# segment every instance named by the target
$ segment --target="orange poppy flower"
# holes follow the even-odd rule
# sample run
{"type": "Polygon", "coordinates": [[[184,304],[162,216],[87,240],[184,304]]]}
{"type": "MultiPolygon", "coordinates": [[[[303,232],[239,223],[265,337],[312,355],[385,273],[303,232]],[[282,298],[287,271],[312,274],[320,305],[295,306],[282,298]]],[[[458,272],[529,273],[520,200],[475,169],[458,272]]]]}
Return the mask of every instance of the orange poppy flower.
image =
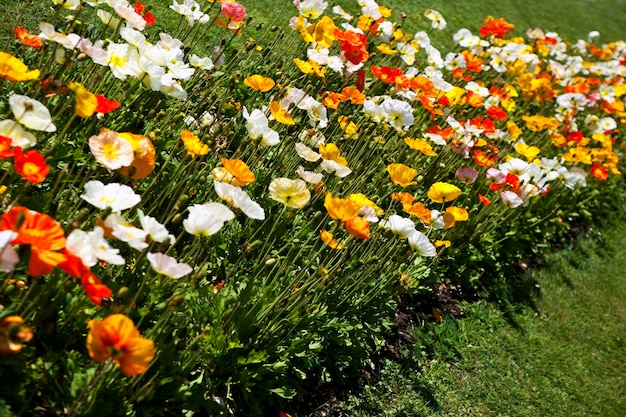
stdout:
{"type": "Polygon", "coordinates": [[[0,230],[12,230],[19,235],[10,244],[22,244],[31,245],[31,254],[28,273],[33,276],[41,276],[49,273],[58,265],[66,260],[66,255],[55,251],[62,250],[65,246],[65,237],[64,232],[60,225],[51,217],[45,214],[32,211],[24,207],[18,206],[12,208],[1,217],[0,222],[0,230]]]}
{"type": "Polygon", "coordinates": [[[221,160],[222,164],[227,172],[234,176],[238,183],[243,186],[254,182],[256,178],[254,173],[252,172],[247,164],[241,160],[237,159],[230,159],[222,158],[221,160]]]}
{"type": "Polygon", "coordinates": [[[339,41],[341,50],[348,61],[355,65],[365,61],[369,58],[369,54],[367,50],[367,37],[363,34],[348,30],[344,32],[335,28],[334,33],[335,39],[339,41]]]}
{"type": "Polygon", "coordinates": [[[488,16],[487,18],[483,20],[483,26],[479,29],[479,33],[481,37],[486,37],[492,35],[498,38],[502,38],[514,29],[514,25],[508,22],[503,18],[499,18],[497,19],[492,16],[488,16]]]}
{"type": "Polygon", "coordinates": [[[24,28],[19,26],[16,26],[13,31],[19,42],[25,45],[29,46],[33,48],[41,48],[44,44],[39,36],[31,34],[24,28]]]}
{"type": "Polygon", "coordinates": [[[45,158],[36,150],[30,150],[23,154],[21,147],[15,147],[13,153],[15,160],[15,170],[25,179],[34,184],[42,183],[50,170],[50,167],[46,165],[45,158]]]}
{"type": "Polygon", "coordinates": [[[359,105],[363,104],[366,97],[366,95],[360,92],[356,87],[349,86],[342,89],[342,95],[344,96],[344,100],[349,100],[352,104],[359,105]]]}
{"type": "Polygon", "coordinates": [[[244,85],[257,91],[263,92],[267,92],[271,90],[275,85],[275,83],[273,79],[257,74],[254,74],[244,79],[244,85]]]}
{"type": "Polygon", "coordinates": [[[144,373],[155,356],[156,349],[153,341],[142,337],[131,319],[122,314],[113,314],[102,320],[90,320],[88,323],[90,330],[87,336],[87,347],[90,357],[98,363],[111,358],[126,376],[134,376],[144,373]]]}
{"type": "Polygon", "coordinates": [[[320,235],[320,237],[324,244],[325,244],[333,249],[340,250],[341,250],[343,246],[338,241],[333,238],[333,234],[330,232],[326,230],[321,230],[320,235]]]}
{"type": "Polygon", "coordinates": [[[606,180],[608,177],[608,172],[607,168],[606,168],[601,165],[597,164],[593,164],[591,167],[590,175],[602,181],[606,180]]]}
{"type": "Polygon", "coordinates": [[[491,200],[486,197],[483,195],[479,193],[478,192],[477,196],[479,200],[483,205],[488,206],[491,204],[491,200]]]}
{"type": "Polygon", "coordinates": [[[368,221],[362,217],[357,217],[344,221],[344,225],[348,233],[353,236],[359,239],[366,240],[370,239],[370,227],[368,221]]]}
{"type": "Polygon", "coordinates": [[[494,165],[498,158],[497,154],[491,152],[487,152],[479,149],[474,149],[473,154],[473,158],[476,163],[481,166],[490,166],[494,165]]]}

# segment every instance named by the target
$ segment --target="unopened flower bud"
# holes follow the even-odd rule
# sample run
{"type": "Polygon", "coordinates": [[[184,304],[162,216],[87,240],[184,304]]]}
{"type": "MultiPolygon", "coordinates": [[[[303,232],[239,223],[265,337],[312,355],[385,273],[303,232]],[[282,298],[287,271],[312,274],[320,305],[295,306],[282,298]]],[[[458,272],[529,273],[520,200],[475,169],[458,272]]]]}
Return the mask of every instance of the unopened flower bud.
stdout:
{"type": "Polygon", "coordinates": [[[275,264],[276,262],[276,258],[270,258],[266,260],[265,263],[266,266],[271,266],[275,264]]]}

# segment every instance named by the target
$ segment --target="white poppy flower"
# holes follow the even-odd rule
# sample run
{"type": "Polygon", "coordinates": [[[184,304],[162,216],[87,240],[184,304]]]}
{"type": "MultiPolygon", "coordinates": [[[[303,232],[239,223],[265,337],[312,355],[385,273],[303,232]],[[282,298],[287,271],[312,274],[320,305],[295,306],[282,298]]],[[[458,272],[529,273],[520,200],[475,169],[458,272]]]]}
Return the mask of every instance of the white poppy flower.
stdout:
{"type": "Polygon", "coordinates": [[[196,204],[188,208],[189,216],[183,222],[183,226],[188,233],[198,236],[210,236],[216,234],[224,226],[225,222],[229,221],[235,218],[235,214],[226,206],[220,203],[207,203],[205,204],[196,204]]]}
{"type": "Polygon", "coordinates": [[[410,247],[417,252],[417,254],[423,257],[431,257],[436,256],[437,252],[435,247],[430,241],[427,236],[422,233],[418,231],[414,231],[416,232],[412,234],[408,237],[408,242],[410,247]]]}
{"type": "Polygon", "coordinates": [[[115,213],[112,213],[105,219],[104,226],[112,230],[112,235],[116,238],[128,244],[134,249],[140,251],[148,247],[146,240],[148,233],[140,228],[135,227],[120,215],[115,213]]]}
{"type": "Polygon", "coordinates": [[[0,136],[9,137],[12,141],[12,146],[15,147],[19,146],[24,150],[31,147],[35,145],[37,141],[34,135],[24,130],[19,124],[12,120],[7,119],[0,121],[0,136]]]}
{"type": "Polygon", "coordinates": [[[118,265],[125,265],[125,259],[119,255],[119,250],[111,247],[104,237],[104,230],[100,227],[95,227],[92,232],[87,232],[77,229],[71,232],[66,239],[66,249],[75,256],[79,257],[85,266],[91,267],[96,265],[99,259],[109,264],[118,265]]]}
{"type": "Polygon", "coordinates": [[[315,162],[319,160],[322,156],[322,155],[314,151],[305,145],[301,143],[296,143],[295,146],[296,151],[300,157],[310,162],[315,162]]]}
{"type": "Polygon", "coordinates": [[[382,220],[380,223],[381,227],[391,230],[394,234],[398,235],[402,239],[406,239],[410,237],[413,233],[417,232],[415,227],[415,223],[411,220],[394,214],[390,216],[387,220],[382,220]]]}
{"type": "Polygon", "coordinates": [[[175,258],[169,256],[162,253],[149,253],[147,256],[151,266],[156,272],[174,279],[178,279],[192,272],[193,268],[187,264],[183,263],[178,263],[175,258]]]}
{"type": "Polygon", "coordinates": [[[23,95],[14,94],[9,97],[9,103],[12,111],[17,121],[24,126],[30,129],[48,132],[56,132],[56,127],[52,122],[50,113],[44,105],[38,101],[23,95]]]}
{"type": "Polygon", "coordinates": [[[263,208],[257,203],[252,200],[244,191],[237,187],[227,183],[216,181],[214,181],[214,188],[219,197],[226,200],[236,208],[240,209],[244,214],[250,218],[258,220],[265,220],[265,213],[263,208]]]}
{"type": "Polygon", "coordinates": [[[105,185],[101,182],[93,179],[85,184],[85,194],[80,195],[84,200],[96,207],[103,210],[109,207],[115,212],[119,212],[135,206],[141,201],[141,197],[138,195],[128,186],[116,183],[112,183],[105,185]]]}
{"type": "Polygon", "coordinates": [[[321,173],[315,173],[310,171],[306,171],[303,166],[299,166],[296,172],[303,180],[307,182],[312,184],[316,184],[320,183],[323,179],[323,174],[321,173]]]}
{"type": "Polygon", "coordinates": [[[160,223],[153,217],[144,215],[143,211],[137,208],[137,211],[141,225],[144,231],[146,231],[148,235],[152,241],[161,243],[168,239],[171,246],[176,240],[175,236],[169,233],[165,226],[160,223]]]}

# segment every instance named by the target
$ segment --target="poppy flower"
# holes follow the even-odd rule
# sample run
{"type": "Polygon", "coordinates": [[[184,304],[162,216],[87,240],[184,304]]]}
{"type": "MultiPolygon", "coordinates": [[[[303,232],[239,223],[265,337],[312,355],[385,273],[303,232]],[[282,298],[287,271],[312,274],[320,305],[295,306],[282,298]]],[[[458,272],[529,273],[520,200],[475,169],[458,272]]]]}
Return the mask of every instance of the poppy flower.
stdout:
{"type": "Polygon", "coordinates": [[[324,160],[331,160],[341,165],[347,165],[347,160],[343,157],[340,156],[340,150],[336,145],[332,143],[326,144],[319,144],[319,150],[321,155],[324,160]]]}
{"type": "MultiPolygon", "coordinates": [[[[40,102],[24,95],[13,94],[9,98],[9,104],[17,122],[30,129],[48,132],[56,132],[56,127],[52,122],[51,116],[49,110],[40,102]]],[[[0,74],[2,65],[0,64],[0,74]]]]}
{"type": "Polygon", "coordinates": [[[277,122],[287,125],[291,125],[295,124],[295,121],[287,111],[287,110],[282,107],[278,101],[273,101],[269,106],[270,111],[272,115],[277,122]]]}
{"type": "Polygon", "coordinates": [[[175,258],[169,256],[159,252],[160,253],[151,253],[147,254],[147,258],[149,261],[152,268],[158,273],[174,279],[178,279],[192,272],[193,268],[187,264],[177,262],[175,258]]]}
{"type": "Polygon", "coordinates": [[[96,94],[97,103],[96,112],[105,114],[113,111],[121,107],[121,103],[115,100],[110,100],[103,96],[98,94],[96,94]]]}
{"type": "Polygon", "coordinates": [[[156,349],[153,341],[142,337],[131,319],[122,314],[113,314],[102,320],[90,320],[88,324],[90,329],[87,338],[86,344],[90,357],[97,362],[101,362],[111,358],[126,376],[134,376],[144,373],[155,356],[156,349]]]}
{"type": "Polygon", "coordinates": [[[87,90],[81,83],[70,81],[68,84],[68,88],[72,90],[76,95],[75,114],[82,118],[87,118],[92,116],[96,111],[98,104],[98,100],[96,96],[92,93],[87,90]]]}
{"type": "Polygon", "coordinates": [[[292,180],[288,178],[276,178],[269,185],[270,198],[281,203],[290,208],[300,209],[307,205],[310,200],[311,196],[310,192],[307,187],[306,183],[300,179],[292,180]]]}
{"type": "Polygon", "coordinates": [[[460,189],[452,184],[444,182],[435,182],[430,188],[427,194],[430,199],[437,203],[443,203],[452,201],[458,197],[462,193],[460,189]]]}
{"type": "Polygon", "coordinates": [[[335,240],[332,233],[326,230],[321,230],[320,235],[322,242],[328,246],[333,249],[340,250],[344,247],[339,242],[335,240]]]}
{"type": "Polygon", "coordinates": [[[181,133],[181,138],[188,153],[190,155],[193,157],[206,155],[209,151],[208,145],[202,143],[198,137],[188,130],[183,130],[181,133]]]}
{"type": "Polygon", "coordinates": [[[369,54],[367,50],[367,37],[364,35],[350,30],[343,32],[335,28],[334,33],[335,38],[340,42],[340,47],[346,59],[355,65],[357,65],[365,61],[369,58],[369,54]]]}
{"type": "Polygon", "coordinates": [[[413,180],[417,175],[417,171],[410,167],[403,164],[398,163],[394,163],[387,166],[387,170],[394,184],[401,185],[402,187],[406,187],[417,183],[413,180]]]}
{"type": "Polygon", "coordinates": [[[31,80],[38,78],[40,74],[40,70],[35,70],[29,71],[28,67],[21,61],[17,58],[7,53],[0,51],[0,78],[3,78],[13,82],[19,82],[31,80]]]}
{"type": "Polygon", "coordinates": [[[19,26],[16,26],[13,31],[19,42],[25,45],[29,46],[33,48],[40,48],[44,45],[40,37],[39,36],[31,34],[24,28],[19,26]]]}
{"type": "Polygon", "coordinates": [[[130,165],[121,167],[119,170],[120,173],[133,179],[144,179],[154,171],[155,167],[156,150],[152,142],[147,136],[127,132],[118,133],[120,138],[126,140],[131,146],[133,153],[133,159],[130,165]]]}
{"type": "Polygon", "coordinates": [[[154,15],[150,12],[145,10],[145,6],[140,2],[138,0],[135,4],[134,9],[135,13],[139,14],[144,20],[145,22],[145,26],[149,26],[152,25],[156,23],[156,19],[154,15]]]}
{"type": "Polygon", "coordinates": [[[593,164],[591,167],[590,174],[591,176],[596,178],[602,181],[606,180],[608,177],[608,169],[599,164],[593,164]]]}
{"type": "Polygon", "coordinates": [[[354,200],[349,198],[345,199],[333,197],[331,193],[327,193],[324,202],[324,206],[327,210],[329,216],[333,219],[345,221],[355,218],[358,214],[362,206],[363,205],[354,200]]]}
{"type": "Polygon", "coordinates": [[[254,173],[252,172],[247,164],[241,160],[237,159],[230,159],[222,158],[221,161],[226,171],[230,174],[236,179],[238,183],[242,185],[246,185],[254,182],[256,178],[254,173]]]}
{"type": "Polygon", "coordinates": [[[491,204],[491,200],[486,197],[483,195],[479,193],[478,192],[477,196],[479,200],[483,205],[488,206],[491,204]]]}
{"type": "Polygon", "coordinates": [[[213,203],[196,204],[188,208],[189,216],[183,222],[183,226],[187,232],[196,236],[210,236],[219,232],[226,222],[235,218],[235,214],[226,206],[220,203],[211,202],[213,203]]]}
{"type": "Polygon", "coordinates": [[[0,159],[5,159],[5,160],[10,158],[13,157],[13,150],[11,149],[12,145],[12,139],[8,137],[0,135],[0,159]]]}
{"type": "Polygon", "coordinates": [[[275,83],[273,79],[257,74],[254,74],[244,79],[244,85],[257,91],[264,92],[270,91],[275,85],[275,83]]]}
{"type": "Polygon", "coordinates": [[[370,236],[370,229],[369,222],[365,218],[357,216],[351,219],[344,221],[344,225],[348,233],[356,238],[364,240],[368,240],[370,236]]]}
{"type": "Polygon", "coordinates": [[[36,184],[43,182],[50,170],[50,168],[46,163],[45,158],[36,150],[29,150],[24,154],[20,146],[14,148],[13,152],[15,160],[15,170],[25,179],[31,183],[36,184]]]}
{"type": "Polygon", "coordinates": [[[24,207],[18,206],[12,208],[4,214],[0,220],[0,230],[11,230],[17,233],[17,237],[12,240],[11,244],[15,245],[24,244],[31,246],[31,257],[29,263],[28,273],[33,276],[42,276],[50,273],[58,265],[66,260],[66,256],[58,251],[64,248],[66,242],[64,232],[59,223],[51,217],[45,214],[32,211],[24,207]]]}

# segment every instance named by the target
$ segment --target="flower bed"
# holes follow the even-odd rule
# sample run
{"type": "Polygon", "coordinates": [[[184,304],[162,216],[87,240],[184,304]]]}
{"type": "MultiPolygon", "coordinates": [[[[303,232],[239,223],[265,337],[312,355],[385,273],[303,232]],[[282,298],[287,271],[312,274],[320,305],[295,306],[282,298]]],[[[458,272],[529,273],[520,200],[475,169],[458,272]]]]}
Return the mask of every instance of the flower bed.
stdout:
{"type": "MultiPolygon", "coordinates": [[[[483,276],[544,246],[578,220],[590,220],[621,198],[620,156],[623,149],[625,42],[597,46],[590,40],[568,45],[555,34],[530,29],[526,38],[509,36],[514,27],[503,19],[488,17],[477,35],[461,28],[454,36],[456,50],[444,53],[431,44],[428,32],[405,33],[389,8],[368,0],[355,7],[358,17],[320,0],[296,1],[290,33],[269,29],[257,39],[245,38],[247,17],[243,5],[234,2],[210,3],[203,9],[193,0],[169,7],[182,19],[174,37],[159,31],[156,17],[140,3],[56,1],[55,22],[40,24],[38,35],[16,26],[16,39],[0,53],[0,154],[2,169],[0,320],[0,363],[14,382],[1,387],[5,409],[28,415],[47,412],[75,415],[163,414],[189,412],[263,414],[302,393],[303,382],[337,380],[358,369],[383,343],[398,296],[431,292],[443,283],[473,290],[494,282],[483,276]]],[[[444,17],[430,9],[424,15],[431,31],[447,27],[444,17]]]]}

